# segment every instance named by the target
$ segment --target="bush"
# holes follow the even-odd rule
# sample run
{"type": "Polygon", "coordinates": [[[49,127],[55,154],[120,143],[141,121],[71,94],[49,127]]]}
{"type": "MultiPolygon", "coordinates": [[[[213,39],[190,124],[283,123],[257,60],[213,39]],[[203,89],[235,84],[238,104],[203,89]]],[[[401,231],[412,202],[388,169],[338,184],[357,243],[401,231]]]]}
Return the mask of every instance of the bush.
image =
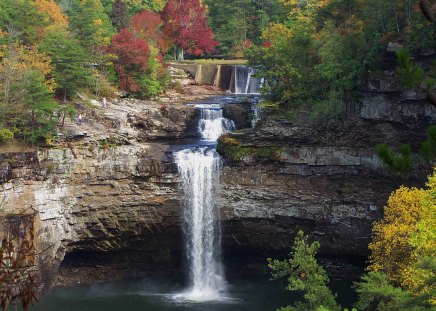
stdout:
{"type": "Polygon", "coordinates": [[[0,143],[4,143],[13,139],[14,138],[14,134],[11,130],[7,129],[0,129],[0,143]]]}

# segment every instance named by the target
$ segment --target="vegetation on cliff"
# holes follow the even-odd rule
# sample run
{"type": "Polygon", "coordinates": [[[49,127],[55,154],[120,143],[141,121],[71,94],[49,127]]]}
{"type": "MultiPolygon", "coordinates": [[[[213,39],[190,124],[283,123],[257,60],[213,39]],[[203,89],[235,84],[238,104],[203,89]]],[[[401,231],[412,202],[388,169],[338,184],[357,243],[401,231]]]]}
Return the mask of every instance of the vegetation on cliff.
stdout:
{"type": "MultiPolygon", "coordinates": [[[[355,286],[359,299],[356,304],[357,310],[433,310],[435,306],[436,286],[436,169],[429,180],[425,189],[401,187],[393,192],[386,207],[384,218],[374,225],[372,243],[368,246],[371,251],[369,271],[355,286]]],[[[268,259],[268,264],[272,271],[273,279],[287,277],[288,283],[287,290],[302,292],[305,300],[280,310],[340,310],[335,301],[335,297],[328,287],[328,278],[323,268],[319,266],[315,258],[316,253],[320,246],[318,242],[309,243],[308,238],[301,231],[297,233],[289,259],[283,261],[268,259]]]]}
{"type": "Polygon", "coordinates": [[[0,142],[4,142],[14,137],[32,143],[44,143],[51,140],[55,132],[55,128],[59,121],[75,114],[75,107],[70,104],[78,92],[92,93],[96,96],[112,96],[117,87],[123,91],[140,98],[155,96],[163,91],[170,81],[163,60],[165,54],[171,54],[171,49],[196,55],[212,51],[216,44],[213,33],[207,24],[207,17],[204,6],[198,0],[182,1],[171,0],[167,1],[77,0],[64,1],[46,0],[6,0],[0,2],[0,96],[0,125],[1,135],[0,142]]]}
{"type": "MultiPolygon", "coordinates": [[[[383,72],[383,53],[389,46],[404,46],[414,53],[433,53],[436,41],[434,27],[419,11],[417,7],[418,1],[388,1],[324,0],[326,1],[310,0],[306,1],[291,0],[283,2],[287,9],[287,19],[282,23],[272,23],[262,33],[262,43],[251,47],[246,53],[251,65],[258,69],[258,74],[266,79],[264,91],[272,101],[279,102],[289,110],[302,105],[310,109],[312,116],[317,120],[341,115],[345,110],[345,101],[352,101],[368,76],[376,77],[383,72]]],[[[435,79],[430,79],[427,88],[435,88],[435,79]]]]}

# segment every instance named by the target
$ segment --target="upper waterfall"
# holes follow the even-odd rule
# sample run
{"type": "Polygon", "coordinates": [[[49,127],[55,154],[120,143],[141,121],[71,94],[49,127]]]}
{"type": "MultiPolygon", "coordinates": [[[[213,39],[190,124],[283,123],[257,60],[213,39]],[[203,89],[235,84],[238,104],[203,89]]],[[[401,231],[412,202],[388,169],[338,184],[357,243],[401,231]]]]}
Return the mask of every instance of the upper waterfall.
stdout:
{"type": "Polygon", "coordinates": [[[230,83],[234,85],[234,93],[239,94],[260,94],[260,91],[263,84],[263,79],[255,76],[256,72],[253,68],[245,66],[235,66],[232,75],[232,82],[230,83]]]}
{"type": "Polygon", "coordinates": [[[221,135],[235,130],[235,125],[233,121],[229,119],[223,117],[223,110],[221,105],[215,105],[207,104],[205,105],[196,105],[196,108],[199,109],[200,117],[198,128],[200,134],[203,140],[212,141],[216,141],[221,135]]]}

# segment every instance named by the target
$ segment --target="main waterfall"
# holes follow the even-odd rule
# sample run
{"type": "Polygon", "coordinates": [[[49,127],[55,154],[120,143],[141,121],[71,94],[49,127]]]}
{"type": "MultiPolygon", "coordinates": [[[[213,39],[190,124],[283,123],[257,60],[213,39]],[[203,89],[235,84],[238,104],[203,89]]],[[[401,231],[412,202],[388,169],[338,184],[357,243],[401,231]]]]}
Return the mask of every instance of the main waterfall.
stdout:
{"type": "Polygon", "coordinates": [[[191,287],[187,293],[182,295],[185,299],[197,301],[205,301],[219,299],[225,288],[225,283],[220,259],[221,235],[217,209],[215,203],[214,195],[218,185],[220,162],[220,158],[215,149],[215,144],[210,145],[211,141],[215,142],[221,134],[234,130],[234,122],[223,117],[222,107],[218,105],[199,105],[195,107],[200,110],[200,117],[198,129],[203,142],[207,141],[209,145],[201,143],[197,146],[187,148],[176,153],[175,157],[182,180],[185,197],[184,215],[187,254],[189,263],[191,287]]]}

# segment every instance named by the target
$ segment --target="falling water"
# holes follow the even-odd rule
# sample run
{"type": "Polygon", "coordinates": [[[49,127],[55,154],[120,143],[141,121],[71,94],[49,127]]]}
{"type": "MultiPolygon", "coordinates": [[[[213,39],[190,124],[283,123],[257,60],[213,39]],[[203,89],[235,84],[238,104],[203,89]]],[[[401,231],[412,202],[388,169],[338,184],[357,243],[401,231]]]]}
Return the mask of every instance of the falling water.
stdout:
{"type": "MultiPolygon", "coordinates": [[[[213,146],[201,147],[197,146],[185,149],[176,153],[175,157],[182,180],[185,197],[184,219],[187,249],[190,271],[191,289],[181,297],[193,301],[206,301],[220,299],[225,287],[225,283],[220,262],[220,228],[218,220],[218,211],[215,203],[214,194],[218,185],[220,162],[220,157],[213,146]]],[[[234,129],[233,121],[223,118],[223,111],[221,105],[196,105],[200,111],[199,132],[204,140],[211,141],[216,141],[220,135],[234,129]]]]}
{"type": "Polygon", "coordinates": [[[219,87],[220,87],[221,83],[221,77],[222,67],[221,65],[217,65],[217,69],[214,80],[214,84],[212,85],[219,87]]]}
{"type": "Polygon", "coordinates": [[[252,103],[251,108],[251,115],[252,113],[251,120],[251,127],[254,128],[255,128],[258,122],[261,118],[260,113],[261,115],[261,111],[259,106],[258,103],[252,103]]]}
{"type": "Polygon", "coordinates": [[[235,130],[235,125],[233,121],[229,119],[223,117],[223,110],[221,105],[197,105],[197,108],[200,108],[200,119],[198,127],[198,130],[203,140],[212,141],[216,141],[221,135],[235,130]]]}
{"type": "Polygon", "coordinates": [[[256,73],[254,69],[246,66],[235,66],[233,76],[234,74],[234,79],[231,80],[234,82],[234,89],[236,94],[259,94],[263,83],[263,79],[261,78],[255,77],[255,73],[256,73]]]}

